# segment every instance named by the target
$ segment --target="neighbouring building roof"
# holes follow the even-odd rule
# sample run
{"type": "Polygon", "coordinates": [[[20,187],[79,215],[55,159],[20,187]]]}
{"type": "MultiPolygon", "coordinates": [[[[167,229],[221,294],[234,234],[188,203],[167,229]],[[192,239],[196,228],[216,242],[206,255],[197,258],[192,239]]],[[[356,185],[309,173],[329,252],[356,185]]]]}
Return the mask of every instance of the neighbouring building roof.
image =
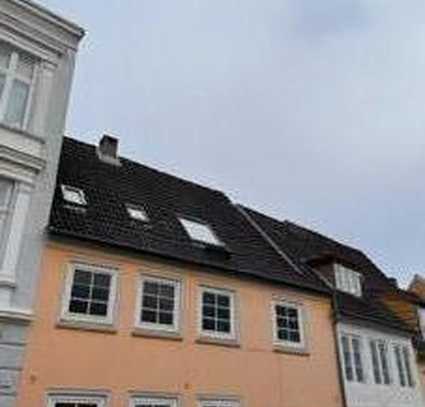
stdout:
{"type": "Polygon", "coordinates": [[[100,159],[95,146],[65,137],[57,177],[57,184],[51,214],[49,230],[55,234],[110,245],[174,259],[186,261],[226,271],[309,289],[329,294],[330,290],[310,269],[302,267],[300,271],[276,252],[276,251],[228,198],[222,193],[156,170],[124,158],[119,158],[119,166],[100,159]],[[192,241],[179,218],[187,218],[200,221],[209,226],[223,246],[207,245],[192,241]],[[83,190],[85,205],[73,205],[63,199],[63,185],[83,190]],[[139,221],[129,216],[128,204],[142,209],[147,221],[139,221]]]}
{"type": "Polygon", "coordinates": [[[355,320],[366,320],[376,325],[380,325],[408,331],[407,325],[390,310],[380,299],[383,293],[399,291],[392,280],[387,277],[364,253],[356,249],[340,243],[330,238],[316,232],[287,221],[280,221],[246,208],[244,209],[255,221],[292,260],[301,266],[306,266],[318,261],[339,262],[348,265],[363,275],[363,294],[360,298],[343,292],[336,291],[336,299],[339,311],[342,315],[355,320]]]}

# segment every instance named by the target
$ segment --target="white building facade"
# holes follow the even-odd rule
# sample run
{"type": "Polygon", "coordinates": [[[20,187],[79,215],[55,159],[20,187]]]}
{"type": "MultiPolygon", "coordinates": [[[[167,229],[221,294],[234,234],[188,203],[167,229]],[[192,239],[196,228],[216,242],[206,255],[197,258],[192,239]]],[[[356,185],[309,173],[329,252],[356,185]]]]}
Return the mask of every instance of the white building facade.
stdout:
{"type": "Polygon", "coordinates": [[[339,322],[337,328],[343,384],[347,407],[421,407],[425,405],[422,396],[421,386],[415,354],[410,337],[391,330],[376,329],[369,324],[363,326],[357,323],[339,322]]]}
{"type": "Polygon", "coordinates": [[[28,327],[33,317],[32,308],[43,240],[51,203],[64,128],[78,45],[84,34],[82,29],[28,0],[0,0],[0,407],[13,407],[16,396],[16,387],[22,365],[28,327]]]}

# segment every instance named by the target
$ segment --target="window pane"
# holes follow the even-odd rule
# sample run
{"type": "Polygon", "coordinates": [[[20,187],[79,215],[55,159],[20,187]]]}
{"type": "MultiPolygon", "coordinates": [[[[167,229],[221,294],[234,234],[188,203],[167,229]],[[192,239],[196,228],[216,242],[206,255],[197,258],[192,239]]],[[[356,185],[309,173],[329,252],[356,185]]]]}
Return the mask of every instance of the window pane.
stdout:
{"type": "Polygon", "coordinates": [[[159,315],[159,323],[161,324],[168,325],[172,325],[173,323],[173,314],[171,313],[164,312],[160,312],[159,315]]]}
{"type": "Polygon", "coordinates": [[[16,126],[22,126],[24,121],[26,110],[29,94],[29,85],[25,83],[18,80],[14,80],[11,91],[6,111],[5,122],[8,124],[16,126]]]}
{"type": "Polygon", "coordinates": [[[169,311],[173,311],[174,307],[174,300],[172,299],[165,298],[161,298],[159,302],[159,306],[161,310],[169,311]]]}
{"type": "Polygon", "coordinates": [[[22,77],[26,79],[31,80],[33,76],[34,68],[35,64],[34,59],[30,56],[24,53],[20,53],[17,68],[17,74],[22,77]]]}
{"type": "Polygon", "coordinates": [[[230,307],[230,297],[228,296],[218,295],[218,305],[221,306],[226,307],[230,307]]]}
{"type": "Polygon", "coordinates": [[[91,284],[92,274],[91,272],[84,271],[80,270],[76,270],[74,274],[74,284],[89,285],[91,284]]]}
{"type": "Polygon", "coordinates": [[[407,378],[407,382],[409,386],[410,387],[414,387],[414,384],[412,374],[411,366],[410,361],[410,357],[409,352],[407,347],[403,347],[403,356],[406,373],[407,378]]]}
{"type": "Polygon", "coordinates": [[[364,381],[364,375],[362,363],[361,350],[361,345],[359,339],[353,337],[352,341],[353,351],[355,370],[357,378],[357,381],[362,382],[364,381]]]}
{"type": "Polygon", "coordinates": [[[9,67],[11,55],[11,48],[6,44],[2,42],[0,44],[0,67],[3,68],[7,69],[9,67]]]}
{"type": "Polygon", "coordinates": [[[0,74],[0,100],[2,99],[3,95],[3,93],[6,81],[6,76],[4,74],[0,74]]]}
{"type": "Polygon", "coordinates": [[[217,326],[217,330],[222,333],[230,333],[231,327],[230,329],[230,324],[228,321],[224,321],[218,320],[217,326]]]}
{"type": "Polygon", "coordinates": [[[344,362],[345,372],[346,378],[349,382],[354,380],[354,373],[352,364],[350,348],[349,339],[347,336],[343,336],[342,339],[342,347],[344,362]]]}
{"type": "Polygon", "coordinates": [[[74,298],[85,299],[89,299],[90,297],[90,287],[88,286],[78,285],[74,285],[72,288],[71,296],[74,298]]]}
{"type": "Polygon", "coordinates": [[[157,296],[153,296],[145,295],[143,299],[143,305],[142,303],[143,308],[147,308],[155,310],[158,308],[158,304],[159,300],[157,296]]]}
{"type": "Polygon", "coordinates": [[[141,320],[142,322],[155,323],[157,322],[157,312],[148,310],[144,310],[142,311],[141,320]]]}
{"type": "Polygon", "coordinates": [[[298,332],[294,331],[289,331],[289,340],[293,342],[299,342],[301,341],[300,334],[298,332]]]}
{"type": "Polygon", "coordinates": [[[206,292],[204,292],[203,295],[203,302],[206,304],[215,304],[216,302],[216,296],[214,294],[206,292]]]}
{"type": "Polygon", "coordinates": [[[159,291],[159,286],[157,283],[153,282],[144,282],[144,290],[143,288],[144,293],[158,295],[159,291]]]}
{"type": "Polygon", "coordinates": [[[203,321],[202,326],[203,330],[210,331],[215,331],[216,327],[215,321],[214,319],[204,318],[203,321]]]}
{"type": "Polygon", "coordinates": [[[164,297],[173,298],[174,296],[174,285],[168,284],[161,284],[160,289],[160,295],[164,297]]]}
{"type": "Polygon", "coordinates": [[[88,309],[88,302],[86,301],[76,300],[72,300],[70,301],[69,312],[79,314],[86,314],[88,309]]]}
{"type": "Polygon", "coordinates": [[[401,351],[399,346],[395,346],[394,349],[395,357],[398,371],[400,383],[401,386],[404,387],[406,386],[406,381],[405,377],[404,368],[402,360],[401,351]]]}
{"type": "Polygon", "coordinates": [[[181,222],[186,231],[193,240],[215,245],[221,245],[221,243],[209,225],[203,223],[190,220],[186,219],[180,219],[181,222]]]}
{"type": "Polygon", "coordinates": [[[230,320],[230,309],[226,308],[219,308],[217,317],[221,319],[225,319],[230,320]]]}
{"type": "Polygon", "coordinates": [[[371,341],[370,344],[372,359],[373,370],[375,382],[377,384],[382,384],[381,374],[380,372],[379,363],[379,359],[376,345],[376,341],[371,341]]]}
{"type": "Polygon", "coordinates": [[[390,383],[390,378],[388,362],[387,349],[384,343],[380,343],[379,346],[379,350],[383,375],[385,385],[389,385],[390,383]]]}
{"type": "Polygon", "coordinates": [[[109,288],[111,280],[111,275],[107,274],[96,273],[94,276],[94,284],[95,286],[109,288]]]}
{"type": "Polygon", "coordinates": [[[107,304],[105,303],[96,302],[92,302],[90,308],[90,313],[91,315],[100,316],[106,316],[107,314],[107,304]]]}
{"type": "Polygon", "coordinates": [[[7,209],[9,205],[10,197],[12,191],[13,183],[13,182],[4,178],[0,178],[0,209],[7,209]]]}
{"type": "Polygon", "coordinates": [[[102,301],[106,301],[107,303],[109,296],[109,289],[105,288],[93,288],[92,290],[92,294],[91,298],[94,300],[102,301]]]}

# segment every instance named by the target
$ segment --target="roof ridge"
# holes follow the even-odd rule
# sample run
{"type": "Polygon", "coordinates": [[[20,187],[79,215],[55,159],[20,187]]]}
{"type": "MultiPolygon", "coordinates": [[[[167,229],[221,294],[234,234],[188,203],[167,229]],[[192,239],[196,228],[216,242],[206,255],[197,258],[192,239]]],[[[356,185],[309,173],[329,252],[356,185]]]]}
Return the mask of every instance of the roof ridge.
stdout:
{"type": "MultiPolygon", "coordinates": [[[[220,195],[228,201],[231,201],[227,194],[220,190],[206,186],[179,176],[174,175],[170,173],[158,169],[140,162],[133,159],[128,158],[124,156],[119,156],[120,159],[129,163],[131,163],[149,170],[158,174],[162,176],[169,177],[184,183],[189,184],[193,186],[215,194],[220,195]]],[[[86,142],[69,136],[64,136],[64,139],[71,142],[80,144],[96,149],[96,145],[91,143],[86,142]]]]}

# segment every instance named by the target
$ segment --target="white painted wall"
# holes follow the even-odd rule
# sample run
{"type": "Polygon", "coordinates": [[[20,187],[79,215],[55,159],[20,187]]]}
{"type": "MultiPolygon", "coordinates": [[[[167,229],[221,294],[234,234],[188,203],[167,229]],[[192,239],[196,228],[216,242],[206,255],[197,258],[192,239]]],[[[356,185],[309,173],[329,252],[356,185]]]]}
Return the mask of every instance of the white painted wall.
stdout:
{"type": "Polygon", "coordinates": [[[5,243],[5,248],[0,255],[0,407],[14,407],[17,384],[23,361],[23,355],[26,343],[26,332],[33,314],[32,308],[37,284],[40,261],[55,183],[57,167],[61,148],[78,44],[84,32],[78,27],[53,14],[29,0],[0,0],[0,41],[10,44],[15,48],[31,54],[37,61],[36,75],[29,114],[26,128],[22,129],[12,128],[0,122],[0,176],[7,177],[15,182],[16,199],[10,215],[10,225],[5,243]]]}
{"type": "MultiPolygon", "coordinates": [[[[363,351],[363,365],[366,376],[366,383],[348,382],[345,378],[344,369],[342,369],[344,376],[344,386],[347,402],[347,407],[424,407],[424,401],[422,398],[422,392],[415,355],[410,339],[404,336],[393,334],[387,332],[374,329],[346,323],[338,323],[337,328],[338,336],[340,340],[342,334],[356,335],[361,339],[363,351]],[[389,355],[390,361],[391,385],[379,385],[375,384],[373,375],[372,360],[370,353],[369,342],[370,339],[376,339],[386,341],[390,347],[389,355]],[[415,384],[414,388],[404,387],[399,386],[398,372],[391,344],[396,344],[405,345],[409,347],[415,384]]],[[[344,359],[341,352],[340,358],[342,365],[344,359]]],[[[340,352],[342,350],[339,344],[340,352]]]]}

